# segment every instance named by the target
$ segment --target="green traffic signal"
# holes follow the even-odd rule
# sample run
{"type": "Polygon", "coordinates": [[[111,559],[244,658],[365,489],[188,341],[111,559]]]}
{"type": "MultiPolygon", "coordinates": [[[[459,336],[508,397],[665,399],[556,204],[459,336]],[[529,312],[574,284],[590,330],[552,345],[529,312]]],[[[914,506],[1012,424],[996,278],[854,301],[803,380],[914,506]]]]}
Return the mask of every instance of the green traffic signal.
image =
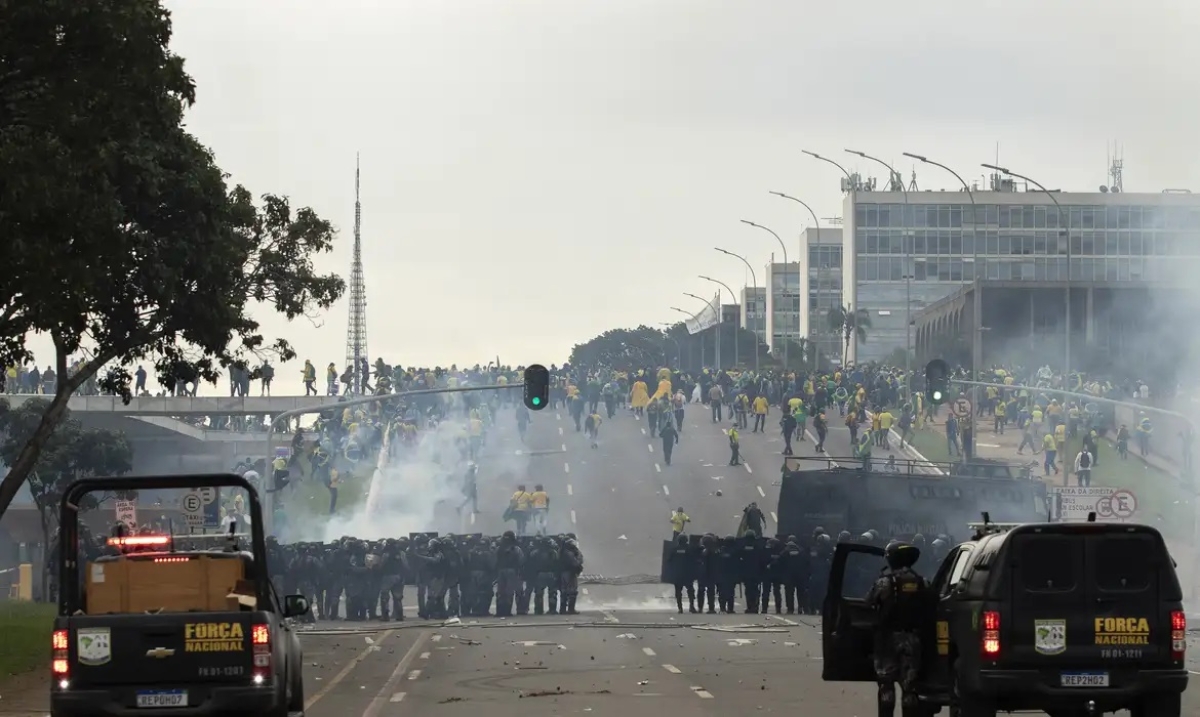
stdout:
{"type": "Polygon", "coordinates": [[[950,370],[948,365],[943,359],[933,359],[925,367],[926,389],[926,395],[931,404],[939,405],[945,401],[949,393],[950,370]]]}
{"type": "Polygon", "coordinates": [[[531,401],[534,406],[539,406],[541,403],[541,398],[537,396],[534,396],[531,400],[531,401]]]}

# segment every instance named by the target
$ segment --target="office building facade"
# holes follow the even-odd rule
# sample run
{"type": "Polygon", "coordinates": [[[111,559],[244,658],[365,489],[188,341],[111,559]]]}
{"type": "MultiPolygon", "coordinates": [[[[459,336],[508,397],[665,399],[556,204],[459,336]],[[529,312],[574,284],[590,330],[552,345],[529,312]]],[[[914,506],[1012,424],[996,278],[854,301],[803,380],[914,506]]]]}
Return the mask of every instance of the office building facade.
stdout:
{"type": "Polygon", "coordinates": [[[769,344],[767,329],[767,294],[764,287],[743,287],[741,294],[741,320],[740,325],[744,329],[754,332],[762,342],[769,344]]]}
{"type": "Polygon", "coordinates": [[[800,317],[800,332],[826,359],[835,363],[840,362],[842,350],[842,342],[839,331],[832,328],[829,317],[833,311],[842,305],[842,272],[843,232],[840,226],[817,228],[809,227],[802,235],[802,255],[806,261],[800,276],[801,294],[807,297],[807,307],[800,317]]]}
{"type": "Polygon", "coordinates": [[[915,345],[910,331],[906,341],[906,328],[913,315],[978,280],[1045,284],[1049,282],[1138,286],[1172,286],[1193,279],[1200,266],[1200,245],[1194,239],[1200,231],[1200,196],[1184,193],[1079,193],[1018,191],[993,177],[992,190],[967,192],[931,191],[850,192],[845,196],[842,241],[843,304],[870,315],[866,342],[851,342],[850,361],[882,360],[898,348],[915,345]]]}

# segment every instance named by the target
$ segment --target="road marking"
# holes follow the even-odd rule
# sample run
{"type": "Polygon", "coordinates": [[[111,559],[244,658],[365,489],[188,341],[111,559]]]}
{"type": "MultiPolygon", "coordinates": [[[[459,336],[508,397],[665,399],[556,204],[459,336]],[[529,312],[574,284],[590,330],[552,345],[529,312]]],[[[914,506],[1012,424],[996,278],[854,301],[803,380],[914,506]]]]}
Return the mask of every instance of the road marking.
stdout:
{"type": "Polygon", "coordinates": [[[778,520],[777,515],[775,511],[770,511],[770,515],[773,523],[778,524],[778,520]]]}
{"type": "Polygon", "coordinates": [[[470,515],[470,525],[474,525],[476,521],[476,516],[474,512],[473,511],[470,515]]]}
{"type": "Polygon", "coordinates": [[[656,655],[655,651],[649,647],[643,647],[642,650],[646,655],[652,657],[656,655]]]}
{"type": "Polygon", "coordinates": [[[408,673],[408,680],[413,681],[419,678],[423,670],[418,669],[414,669],[408,673]]]}
{"type": "Polygon", "coordinates": [[[570,513],[571,522],[572,524],[576,524],[576,514],[575,510],[571,510],[570,513]]]}
{"type": "Polygon", "coordinates": [[[793,620],[772,614],[767,614],[767,617],[778,621],[791,626],[798,626],[801,624],[793,620]]]}
{"type": "MultiPolygon", "coordinates": [[[[562,420],[561,413],[556,413],[556,419],[561,421],[562,420]]],[[[560,434],[561,432],[561,427],[560,429],[560,434]]]]}
{"type": "Polygon", "coordinates": [[[743,465],[748,473],[753,473],[753,471],[751,467],[748,463],[743,463],[743,465]]]}
{"type": "Polygon", "coordinates": [[[434,634],[431,639],[433,643],[434,642],[440,642],[442,639],[442,635],[438,634],[434,634]]]}
{"type": "Polygon", "coordinates": [[[758,493],[759,491],[760,497],[766,497],[766,496],[764,491],[762,487],[760,486],[756,486],[758,493]]]}
{"type": "Polygon", "coordinates": [[[392,695],[389,702],[396,703],[403,701],[405,697],[406,693],[404,692],[397,692],[392,695]]]}
{"type": "Polygon", "coordinates": [[[612,623],[619,623],[618,619],[615,615],[612,610],[602,610],[601,612],[605,619],[605,622],[612,623]]]}
{"type": "Polygon", "coordinates": [[[373,645],[369,645],[315,694],[308,698],[304,706],[306,711],[312,708],[315,704],[326,696],[341,682],[348,676],[353,669],[380,646],[385,640],[397,631],[393,629],[386,631],[377,639],[373,645]]]}
{"type": "Polygon", "coordinates": [[[420,654],[419,659],[426,660],[430,658],[431,654],[431,652],[424,652],[420,654]]]}
{"type": "MultiPolygon", "coordinates": [[[[368,704],[361,717],[378,717],[386,702],[393,701],[397,692],[396,688],[408,667],[432,634],[430,631],[422,631],[417,637],[413,644],[401,659],[383,686],[372,701],[368,704]]],[[[306,712],[315,701],[328,692],[349,670],[345,670],[327,684],[324,689],[305,704],[306,712]]]]}
{"type": "Polygon", "coordinates": [[[561,444],[561,450],[564,452],[566,452],[567,448],[565,443],[563,444],[561,444]]]}
{"type": "Polygon", "coordinates": [[[704,699],[713,699],[714,697],[711,693],[699,686],[692,686],[691,689],[699,698],[704,699]]]}
{"type": "Polygon", "coordinates": [[[567,484],[567,487],[566,487],[568,495],[571,496],[573,495],[573,488],[571,484],[567,484]]]}
{"type": "Polygon", "coordinates": [[[564,433],[564,431],[562,427],[560,427],[562,426],[558,427],[558,432],[561,437],[564,433]]]}
{"type": "Polygon", "coordinates": [[[662,667],[667,671],[673,674],[682,674],[681,670],[673,665],[669,664],[663,664],[662,667]]]}
{"type": "Polygon", "coordinates": [[[568,463],[564,463],[564,472],[569,473],[570,471],[569,465],[568,463]]]}
{"type": "Polygon", "coordinates": [[[645,428],[641,428],[641,433],[645,436],[647,432],[645,428]]]}
{"type": "Polygon", "coordinates": [[[654,449],[653,444],[647,444],[648,450],[649,452],[653,453],[654,451],[654,449]]]}
{"type": "Polygon", "coordinates": [[[664,484],[663,487],[664,496],[669,497],[670,495],[669,487],[668,486],[664,484]]]}
{"type": "Polygon", "coordinates": [[[661,472],[661,467],[657,462],[653,465],[655,465],[656,472],[661,472]]]}

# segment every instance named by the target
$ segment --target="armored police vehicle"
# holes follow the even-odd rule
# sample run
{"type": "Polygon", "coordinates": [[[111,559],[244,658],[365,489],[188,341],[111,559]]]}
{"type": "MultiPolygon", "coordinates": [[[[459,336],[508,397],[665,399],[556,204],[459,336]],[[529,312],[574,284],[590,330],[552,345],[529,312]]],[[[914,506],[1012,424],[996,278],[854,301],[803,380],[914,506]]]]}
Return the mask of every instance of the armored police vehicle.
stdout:
{"type": "Polygon", "coordinates": [[[832,536],[845,529],[857,534],[871,528],[888,537],[910,537],[918,533],[928,536],[953,533],[988,509],[997,520],[1009,522],[1030,522],[1048,519],[1050,508],[1045,485],[1018,466],[995,461],[978,460],[961,463],[936,463],[898,459],[892,466],[877,460],[868,472],[854,459],[790,456],[785,459],[778,506],[778,533],[809,536],[818,525],[832,536]]]}
{"type": "Polygon", "coordinates": [[[302,658],[298,639],[285,618],[307,614],[307,598],[293,594],[280,600],[268,576],[261,504],[251,483],[236,474],[162,477],[89,478],[70,485],[61,502],[59,608],[52,635],[50,712],[56,717],[81,717],[112,714],[177,715],[254,714],[281,717],[303,713],[302,658]],[[249,545],[237,534],[213,536],[131,534],[119,528],[107,541],[107,554],[88,561],[81,553],[78,507],[87,494],[152,489],[214,489],[239,488],[248,499],[250,526],[249,545]],[[210,545],[180,549],[185,543],[210,545]]]}
{"type": "MultiPolygon", "coordinates": [[[[1037,710],[1056,716],[1102,715],[1128,709],[1133,717],[1179,717],[1188,677],[1185,661],[1187,642],[1181,587],[1162,535],[1153,527],[1126,523],[1074,523],[992,524],[985,513],[985,522],[970,524],[975,536],[950,551],[930,580],[918,688],[922,714],[931,716],[946,705],[959,717],[994,717],[999,712],[1037,710]]],[[[823,609],[823,679],[831,681],[876,681],[870,656],[877,617],[848,585],[855,570],[877,573],[884,564],[882,547],[844,542],[836,547],[823,609]]]]}

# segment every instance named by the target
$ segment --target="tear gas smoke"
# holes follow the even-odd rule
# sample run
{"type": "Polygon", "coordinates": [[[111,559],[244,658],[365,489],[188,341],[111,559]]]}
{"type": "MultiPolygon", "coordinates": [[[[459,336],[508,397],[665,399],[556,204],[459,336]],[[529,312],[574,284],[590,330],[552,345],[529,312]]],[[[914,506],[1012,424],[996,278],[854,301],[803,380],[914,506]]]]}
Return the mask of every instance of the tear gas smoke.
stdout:
{"type": "MultiPolygon", "coordinates": [[[[405,536],[412,532],[440,530],[445,532],[447,514],[452,516],[465,497],[463,489],[470,461],[466,454],[467,427],[460,409],[453,416],[434,427],[420,429],[415,445],[390,445],[395,436],[388,437],[389,450],[382,453],[374,475],[365,479],[374,483],[368,490],[371,499],[360,502],[348,515],[333,515],[323,527],[322,540],[332,540],[348,534],[363,539],[379,539],[405,536]]],[[[525,476],[529,468],[528,457],[516,454],[521,445],[513,432],[500,430],[494,425],[488,429],[487,446],[481,449],[478,484],[504,476],[525,476]]]]}

